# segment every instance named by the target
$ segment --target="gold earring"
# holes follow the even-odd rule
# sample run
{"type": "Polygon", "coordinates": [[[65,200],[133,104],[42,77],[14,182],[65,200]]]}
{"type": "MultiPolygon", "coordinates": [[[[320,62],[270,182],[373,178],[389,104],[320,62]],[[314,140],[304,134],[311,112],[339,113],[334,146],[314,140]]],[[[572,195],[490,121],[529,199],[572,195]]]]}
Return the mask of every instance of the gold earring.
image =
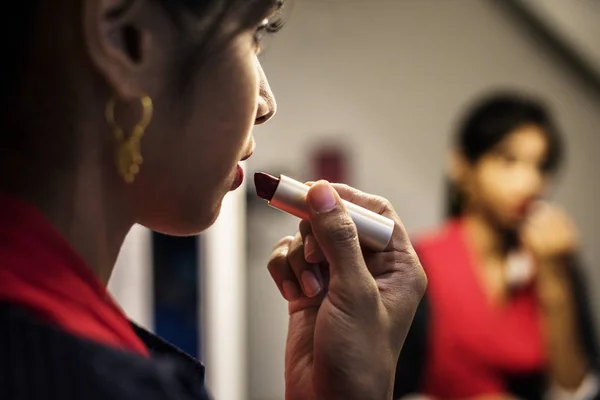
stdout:
{"type": "Polygon", "coordinates": [[[139,172],[143,160],[140,143],[143,136],[152,118],[153,110],[153,104],[151,98],[145,95],[139,99],[142,109],[142,116],[139,122],[135,125],[128,137],[124,131],[117,123],[115,117],[116,98],[112,96],[109,100],[106,107],[106,120],[109,126],[113,131],[114,137],[117,143],[116,162],[117,171],[126,183],[132,183],[139,172]]]}

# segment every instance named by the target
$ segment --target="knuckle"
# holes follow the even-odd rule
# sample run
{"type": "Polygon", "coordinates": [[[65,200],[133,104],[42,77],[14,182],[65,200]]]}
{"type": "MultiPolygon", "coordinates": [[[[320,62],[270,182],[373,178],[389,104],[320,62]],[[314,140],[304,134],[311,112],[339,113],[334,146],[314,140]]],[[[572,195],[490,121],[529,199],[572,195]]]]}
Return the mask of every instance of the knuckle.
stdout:
{"type": "Polygon", "coordinates": [[[399,223],[400,219],[395,210],[392,203],[386,198],[381,196],[372,195],[370,201],[373,206],[373,211],[380,214],[385,215],[393,219],[397,223],[399,223]]]}
{"type": "Polygon", "coordinates": [[[274,247],[273,249],[273,253],[281,252],[281,249],[285,247],[289,247],[290,243],[293,241],[294,237],[292,236],[286,236],[278,241],[274,247]]]}
{"type": "Polygon", "coordinates": [[[386,198],[381,196],[373,196],[373,200],[383,208],[388,209],[393,209],[392,203],[386,198]]]}
{"type": "Polygon", "coordinates": [[[400,273],[398,276],[398,284],[404,288],[408,288],[414,292],[420,299],[425,293],[428,283],[428,279],[416,252],[411,246],[403,251],[398,251],[394,252],[395,263],[400,273]]]}
{"type": "Polygon", "coordinates": [[[300,274],[300,272],[309,267],[305,259],[304,252],[304,247],[301,240],[299,241],[295,240],[292,244],[286,256],[286,263],[296,274],[300,274]]]}
{"type": "Polygon", "coordinates": [[[328,295],[333,305],[339,310],[349,315],[355,315],[357,311],[356,307],[352,305],[360,304],[360,310],[370,318],[376,317],[376,313],[372,313],[381,306],[382,298],[376,283],[372,280],[366,280],[359,281],[353,288],[353,290],[342,290],[330,291],[328,295]]]}
{"type": "Polygon", "coordinates": [[[333,242],[340,243],[348,243],[357,240],[357,234],[356,227],[353,221],[347,216],[342,216],[344,217],[332,219],[326,228],[328,235],[333,242]]]}
{"type": "Polygon", "coordinates": [[[392,203],[388,199],[383,197],[379,197],[378,201],[380,202],[380,207],[382,208],[382,212],[380,213],[387,213],[391,214],[392,217],[397,220],[400,220],[399,216],[398,216],[392,203]]]}
{"type": "Polygon", "coordinates": [[[348,192],[356,192],[358,191],[354,188],[346,184],[341,183],[337,183],[334,185],[337,191],[338,190],[348,192]]]}
{"type": "Polygon", "coordinates": [[[390,201],[386,198],[382,196],[371,194],[366,193],[362,193],[362,196],[366,202],[369,204],[373,211],[381,214],[387,211],[393,210],[393,207],[390,201]]]}
{"type": "Polygon", "coordinates": [[[419,298],[422,298],[426,291],[428,284],[428,279],[425,271],[421,268],[420,267],[416,274],[414,283],[414,287],[416,292],[419,296],[419,298]]]}
{"type": "Polygon", "coordinates": [[[288,253],[288,248],[284,248],[282,247],[278,249],[274,251],[273,251],[269,258],[268,262],[268,266],[271,263],[276,262],[281,259],[285,259],[288,253]]]}
{"type": "Polygon", "coordinates": [[[364,285],[363,290],[359,293],[360,297],[359,301],[364,305],[371,309],[378,307],[381,301],[381,297],[379,289],[374,281],[368,280],[364,285]]]}
{"type": "Polygon", "coordinates": [[[267,267],[270,271],[273,269],[278,268],[285,264],[289,253],[291,249],[291,246],[293,239],[292,237],[287,237],[280,240],[273,250],[271,254],[267,263],[267,267]]]}
{"type": "Polygon", "coordinates": [[[296,264],[300,261],[304,259],[304,251],[303,246],[299,245],[298,245],[291,247],[286,257],[288,261],[292,266],[296,264]]]}
{"type": "Polygon", "coordinates": [[[267,263],[267,267],[268,271],[272,274],[276,271],[282,268],[286,267],[287,263],[285,254],[281,253],[276,254],[275,252],[271,257],[267,263]]]}

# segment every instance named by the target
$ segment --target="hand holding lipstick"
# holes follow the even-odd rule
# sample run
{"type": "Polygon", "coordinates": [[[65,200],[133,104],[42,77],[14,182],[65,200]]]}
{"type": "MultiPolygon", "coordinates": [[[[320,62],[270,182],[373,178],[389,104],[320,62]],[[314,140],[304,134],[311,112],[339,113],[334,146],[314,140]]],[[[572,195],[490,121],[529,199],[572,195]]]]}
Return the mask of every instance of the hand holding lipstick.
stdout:
{"type": "Polygon", "coordinates": [[[400,350],[426,286],[426,277],[399,218],[387,201],[345,186],[318,182],[309,189],[307,197],[308,220],[301,222],[301,232],[296,237],[282,239],[274,250],[268,268],[283,295],[290,303],[290,317],[286,356],[286,400],[327,398],[360,399],[391,399],[395,367],[400,350]],[[341,198],[393,220],[395,224],[391,240],[384,251],[374,252],[360,246],[356,228],[341,198]],[[305,257],[305,250],[320,248],[322,262],[315,264],[316,259],[305,257]]]}
{"type": "Polygon", "coordinates": [[[570,269],[578,267],[575,258],[579,245],[578,231],[574,223],[567,214],[556,206],[548,203],[539,203],[520,233],[522,242],[534,257],[536,262],[536,285],[541,321],[544,327],[548,364],[547,369],[552,380],[558,387],[575,391],[583,384],[591,369],[585,349],[581,344],[581,325],[578,319],[578,309],[576,297],[580,295],[581,284],[576,284],[578,271],[570,269]]]}
{"type": "Polygon", "coordinates": [[[553,262],[576,253],[579,246],[579,235],[575,224],[567,214],[556,206],[548,203],[540,202],[535,208],[528,220],[521,230],[521,239],[524,245],[536,258],[540,262],[553,262]]]}

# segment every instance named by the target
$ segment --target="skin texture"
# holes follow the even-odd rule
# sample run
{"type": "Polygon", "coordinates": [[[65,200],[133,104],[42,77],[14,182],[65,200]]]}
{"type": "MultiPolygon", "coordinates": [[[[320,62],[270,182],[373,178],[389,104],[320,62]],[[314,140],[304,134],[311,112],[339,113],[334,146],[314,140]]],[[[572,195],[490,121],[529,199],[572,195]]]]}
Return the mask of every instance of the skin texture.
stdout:
{"type": "MultiPolygon", "coordinates": [[[[184,93],[175,84],[192,61],[184,56],[196,43],[192,33],[174,24],[161,3],[142,0],[65,0],[39,3],[22,71],[24,78],[14,99],[12,116],[2,125],[10,128],[0,149],[0,190],[19,196],[37,206],[105,284],[108,280],[123,241],[132,224],[139,223],[157,231],[174,235],[196,234],[211,225],[218,215],[223,197],[236,186],[238,162],[250,155],[254,147],[253,126],[268,121],[276,112],[275,100],[257,57],[256,37],[269,13],[257,17],[247,28],[229,16],[219,25],[210,49],[186,82],[184,93]],[[114,158],[119,149],[105,120],[105,107],[110,98],[116,98],[115,116],[120,126],[128,133],[141,117],[139,99],[147,94],[153,101],[154,113],[140,144],[144,163],[131,185],[118,176],[114,158]]],[[[396,220],[396,229],[389,247],[384,252],[362,254],[354,226],[329,185],[321,182],[309,192],[311,232],[281,241],[268,266],[277,284],[282,287],[281,277],[302,269],[303,239],[310,237],[323,252],[321,266],[330,283],[328,295],[323,295],[324,281],[321,289],[290,304],[290,326],[286,359],[286,399],[390,399],[395,365],[404,338],[426,285],[426,278],[399,218],[387,201],[344,187],[338,187],[339,195],[396,220]]],[[[300,291],[296,280],[288,280],[293,291],[300,291]]],[[[307,287],[315,281],[306,275],[307,287]]]]}
{"type": "Polygon", "coordinates": [[[275,248],[268,267],[283,296],[289,301],[290,320],[286,352],[286,399],[388,399],[392,397],[395,367],[401,347],[426,286],[426,279],[417,257],[400,220],[387,200],[341,185],[331,186],[326,182],[318,182],[311,187],[307,197],[310,210],[310,220],[301,222],[297,236],[282,239],[275,248]],[[390,244],[383,252],[373,253],[361,248],[354,224],[339,201],[340,197],[393,219],[396,224],[390,244]],[[308,245],[318,247],[318,258],[305,257],[308,245]]]}

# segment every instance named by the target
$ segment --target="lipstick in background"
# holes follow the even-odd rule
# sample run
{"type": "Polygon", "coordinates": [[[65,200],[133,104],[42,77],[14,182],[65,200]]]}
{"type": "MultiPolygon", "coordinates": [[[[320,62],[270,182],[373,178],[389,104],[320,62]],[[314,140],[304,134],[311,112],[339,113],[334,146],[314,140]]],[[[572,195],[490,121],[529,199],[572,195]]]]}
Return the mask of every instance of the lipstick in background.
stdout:
{"type": "Polygon", "coordinates": [[[351,184],[349,173],[350,173],[349,164],[350,158],[348,155],[348,151],[341,147],[339,143],[335,145],[323,146],[313,150],[312,161],[312,176],[317,179],[322,179],[331,182],[351,184]]]}
{"type": "MultiPolygon", "coordinates": [[[[306,201],[309,186],[282,175],[278,178],[265,173],[258,172],[254,176],[256,190],[258,196],[268,201],[271,206],[286,212],[301,219],[308,219],[308,211],[306,201]]],[[[394,222],[390,219],[347,201],[342,200],[356,226],[361,243],[375,251],[382,251],[387,247],[394,229],[394,222]]]]}

